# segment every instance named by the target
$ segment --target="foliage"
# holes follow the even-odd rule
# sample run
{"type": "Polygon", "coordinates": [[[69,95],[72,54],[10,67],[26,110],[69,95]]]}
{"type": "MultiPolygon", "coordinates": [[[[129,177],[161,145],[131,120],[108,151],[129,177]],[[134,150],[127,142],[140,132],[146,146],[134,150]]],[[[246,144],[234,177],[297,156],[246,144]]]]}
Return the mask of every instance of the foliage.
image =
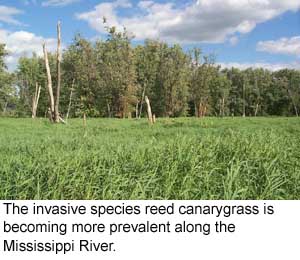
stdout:
{"type": "Polygon", "coordinates": [[[7,72],[6,70],[6,66],[4,61],[5,57],[8,53],[5,49],[5,45],[1,44],[0,45],[0,115],[2,115],[6,116],[10,113],[15,109],[16,100],[16,96],[17,96],[16,90],[13,85],[14,81],[14,75],[7,72]]]}
{"type": "Polygon", "coordinates": [[[4,60],[5,56],[8,54],[6,50],[5,49],[5,45],[0,43],[0,72],[2,72],[6,67],[4,60]]]}
{"type": "MultiPolygon", "coordinates": [[[[126,30],[119,32],[114,28],[107,27],[107,39],[94,42],[89,41],[77,34],[72,43],[64,50],[62,62],[62,83],[60,105],[61,114],[65,116],[70,109],[70,117],[81,117],[84,113],[89,117],[110,117],[125,118],[145,116],[144,97],[149,96],[153,112],[157,117],[206,116],[288,116],[298,116],[300,109],[300,71],[287,69],[275,72],[262,69],[252,69],[240,70],[236,68],[222,69],[216,65],[214,56],[202,54],[201,50],[197,48],[187,53],[178,45],[172,45],[154,40],[146,40],[144,45],[132,46],[131,42],[132,38],[126,30]]],[[[32,101],[37,83],[42,87],[40,100],[37,113],[40,117],[45,115],[48,108],[48,100],[46,88],[45,67],[42,59],[34,54],[31,58],[22,57],[19,61],[16,77],[17,82],[13,80],[14,76],[5,71],[4,58],[6,54],[4,45],[0,45],[0,104],[3,112],[8,107],[20,116],[29,116],[31,112],[32,101]]],[[[56,88],[56,67],[55,54],[49,54],[49,60],[52,76],[54,93],[56,88]]]]}

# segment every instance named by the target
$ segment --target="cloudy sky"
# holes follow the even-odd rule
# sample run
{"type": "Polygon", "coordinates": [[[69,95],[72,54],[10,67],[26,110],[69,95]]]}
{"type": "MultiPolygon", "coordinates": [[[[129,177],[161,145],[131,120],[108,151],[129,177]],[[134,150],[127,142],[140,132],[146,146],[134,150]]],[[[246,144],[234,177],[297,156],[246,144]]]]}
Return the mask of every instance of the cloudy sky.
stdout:
{"type": "Polygon", "coordinates": [[[251,66],[259,67],[261,66],[274,70],[285,67],[300,69],[300,0],[160,0],[144,1],[134,0],[0,0],[0,42],[5,43],[10,54],[7,60],[10,70],[15,69],[18,57],[35,52],[41,55],[42,49],[42,43],[46,42],[49,50],[55,50],[56,22],[61,19],[62,25],[62,34],[65,47],[71,42],[74,34],[79,32],[88,39],[105,38],[105,33],[102,23],[103,15],[107,18],[109,24],[120,28],[124,26],[135,35],[135,44],[142,43],[145,38],[161,39],[170,43],[179,43],[187,50],[196,46],[202,48],[205,53],[212,53],[216,55],[217,62],[225,66],[233,66],[244,68],[251,66]]]}

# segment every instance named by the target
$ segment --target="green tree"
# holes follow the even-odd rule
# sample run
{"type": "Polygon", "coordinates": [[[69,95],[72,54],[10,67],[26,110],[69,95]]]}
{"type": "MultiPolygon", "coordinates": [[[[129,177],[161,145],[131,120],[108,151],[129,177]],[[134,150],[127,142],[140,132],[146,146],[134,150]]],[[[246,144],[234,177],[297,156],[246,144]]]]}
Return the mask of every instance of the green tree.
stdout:
{"type": "Polygon", "coordinates": [[[7,115],[7,114],[8,109],[11,110],[16,106],[16,89],[13,85],[14,75],[11,74],[7,72],[7,68],[5,62],[5,58],[8,54],[6,50],[5,51],[5,46],[4,44],[0,44],[0,106],[1,112],[2,114],[7,115]]]}
{"type": "Polygon", "coordinates": [[[119,118],[131,117],[135,111],[137,100],[138,100],[137,93],[136,72],[135,67],[134,52],[130,44],[131,38],[126,30],[118,33],[114,27],[110,28],[107,28],[108,34],[108,39],[104,42],[98,41],[96,45],[97,69],[99,67],[100,76],[103,82],[104,94],[106,100],[107,110],[107,115],[112,116],[121,117],[119,118]]]}
{"type": "MultiPolygon", "coordinates": [[[[137,95],[138,99],[137,110],[138,117],[142,117],[141,116],[143,109],[144,99],[146,95],[153,101],[155,97],[155,89],[156,83],[158,76],[159,71],[161,43],[157,41],[150,40],[146,40],[144,46],[140,45],[135,48],[135,61],[137,80],[137,95]]],[[[154,109],[157,110],[157,109],[154,105],[154,109]]]]}
{"type": "Polygon", "coordinates": [[[211,97],[210,93],[211,91],[211,85],[215,83],[213,82],[215,78],[219,74],[217,73],[218,69],[214,66],[215,60],[214,56],[211,55],[203,57],[203,63],[201,57],[201,49],[195,48],[191,55],[192,65],[192,69],[190,81],[190,93],[191,101],[194,106],[194,112],[196,117],[202,117],[211,112],[211,97]]]}

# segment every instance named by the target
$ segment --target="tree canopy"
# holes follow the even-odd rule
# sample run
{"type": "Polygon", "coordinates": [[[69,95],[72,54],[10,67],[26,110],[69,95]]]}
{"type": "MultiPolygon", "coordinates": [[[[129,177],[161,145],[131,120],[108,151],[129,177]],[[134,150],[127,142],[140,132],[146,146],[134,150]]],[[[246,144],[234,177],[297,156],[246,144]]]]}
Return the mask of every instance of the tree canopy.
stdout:
{"type": "MultiPolygon", "coordinates": [[[[264,116],[268,115],[285,116],[294,116],[299,114],[300,108],[300,72],[296,70],[286,69],[274,72],[263,69],[252,69],[240,70],[236,68],[222,69],[215,64],[215,56],[202,54],[200,49],[196,48],[189,52],[185,52],[179,44],[171,45],[155,40],[146,40],[144,44],[135,46],[130,43],[132,39],[126,30],[118,33],[115,28],[107,28],[108,36],[106,40],[88,41],[79,35],[75,36],[73,41],[63,52],[61,64],[61,72],[62,76],[61,87],[60,109],[63,116],[67,114],[73,117],[81,116],[83,113],[91,117],[140,117],[146,114],[145,96],[149,97],[154,115],[161,117],[196,116],[264,116]]],[[[6,54],[5,46],[0,44],[0,104],[2,112],[23,116],[30,116],[32,108],[32,100],[35,94],[37,84],[41,87],[41,98],[37,111],[37,116],[45,116],[48,106],[48,99],[46,91],[46,72],[43,59],[34,54],[30,57],[23,57],[19,59],[16,73],[7,73],[4,59],[6,54]]],[[[57,86],[56,78],[56,57],[54,53],[49,55],[49,62],[52,74],[54,92],[57,86]]]]}

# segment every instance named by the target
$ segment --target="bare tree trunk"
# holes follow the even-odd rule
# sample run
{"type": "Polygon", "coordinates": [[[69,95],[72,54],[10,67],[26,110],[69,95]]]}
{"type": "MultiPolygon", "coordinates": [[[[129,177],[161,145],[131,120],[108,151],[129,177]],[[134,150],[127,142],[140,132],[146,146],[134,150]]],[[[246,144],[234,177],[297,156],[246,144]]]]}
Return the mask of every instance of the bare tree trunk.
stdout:
{"type": "Polygon", "coordinates": [[[35,95],[32,99],[32,105],[31,110],[32,114],[32,118],[33,120],[36,116],[36,115],[35,111],[36,113],[35,108],[35,95]]]}
{"type": "Polygon", "coordinates": [[[150,101],[146,95],[145,97],[145,101],[147,105],[147,109],[148,119],[150,124],[153,124],[153,118],[151,108],[150,101]]]}
{"type": "Polygon", "coordinates": [[[156,116],[157,115],[153,114],[152,118],[154,125],[156,122],[156,116]]]}
{"type": "Polygon", "coordinates": [[[47,87],[49,95],[50,102],[50,106],[48,111],[48,115],[51,122],[53,121],[54,117],[54,98],[53,94],[52,81],[50,69],[49,63],[47,49],[46,50],[46,45],[44,42],[43,47],[44,57],[46,70],[47,76],[47,87]]]}
{"type": "Polygon", "coordinates": [[[203,117],[207,116],[206,115],[207,109],[207,105],[205,103],[203,111],[203,117]]]}
{"type": "Polygon", "coordinates": [[[68,124],[67,123],[63,118],[59,116],[59,120],[58,118],[59,122],[60,122],[64,124],[68,124]]]}
{"type": "Polygon", "coordinates": [[[200,102],[198,106],[198,116],[199,118],[202,117],[202,103],[200,102]]]}
{"type": "Polygon", "coordinates": [[[109,103],[107,101],[107,103],[108,117],[111,118],[111,112],[109,103]]]}
{"type": "Polygon", "coordinates": [[[198,117],[199,117],[201,118],[206,116],[207,108],[207,107],[206,103],[202,103],[202,101],[199,105],[198,117]]]}
{"type": "Polygon", "coordinates": [[[226,116],[225,115],[225,99],[223,96],[222,101],[222,117],[226,116]]]}
{"type": "Polygon", "coordinates": [[[61,27],[60,20],[57,25],[57,87],[56,91],[55,108],[55,122],[58,123],[60,122],[59,109],[60,94],[61,84],[61,27]]]}
{"type": "Polygon", "coordinates": [[[38,85],[38,92],[36,101],[35,105],[36,103],[35,114],[37,111],[37,109],[39,101],[41,89],[41,87],[42,86],[38,85]]]}
{"type": "Polygon", "coordinates": [[[52,113],[50,108],[48,108],[47,113],[47,115],[51,123],[53,123],[53,113],[52,113]]]}
{"type": "Polygon", "coordinates": [[[299,115],[297,107],[295,103],[294,104],[294,100],[292,103],[293,103],[295,114],[298,118],[299,116],[299,115]]]}
{"type": "Polygon", "coordinates": [[[53,91],[52,81],[50,68],[49,64],[48,55],[45,42],[43,45],[43,48],[45,64],[47,77],[47,87],[49,95],[50,102],[50,106],[48,111],[48,115],[51,122],[55,122],[58,123],[60,122],[65,123],[65,121],[60,117],[59,112],[60,89],[61,87],[61,71],[60,67],[61,61],[61,37],[60,22],[58,22],[57,27],[57,77],[57,81],[56,98],[54,98],[53,91]]]}
{"type": "Polygon", "coordinates": [[[34,103],[35,101],[33,97],[32,104],[33,102],[32,107],[32,119],[35,119],[36,118],[36,114],[34,109],[35,105],[34,103]]]}
{"type": "Polygon", "coordinates": [[[87,125],[86,115],[85,111],[83,114],[83,125],[85,129],[87,125]]]}
{"type": "Polygon", "coordinates": [[[259,103],[256,104],[255,112],[254,116],[256,117],[258,112],[259,107],[259,103]]]}
{"type": "Polygon", "coordinates": [[[40,85],[39,86],[37,81],[36,84],[35,94],[33,98],[32,107],[32,118],[36,118],[37,109],[40,95],[41,88],[40,85]]]}
{"type": "Polygon", "coordinates": [[[294,103],[294,108],[296,116],[299,117],[299,115],[298,110],[296,105],[294,103]]]}
{"type": "Polygon", "coordinates": [[[66,120],[68,120],[69,116],[72,103],[73,89],[74,91],[75,77],[72,82],[70,95],[69,100],[68,108],[66,118],[66,120]]]}
{"type": "Polygon", "coordinates": [[[139,102],[137,102],[136,105],[135,113],[136,115],[136,119],[140,118],[139,117],[139,109],[138,111],[139,102]]]}
{"type": "Polygon", "coordinates": [[[139,114],[139,118],[141,118],[142,111],[143,107],[143,102],[145,98],[145,94],[146,86],[144,86],[144,87],[141,100],[141,104],[139,114]]]}

